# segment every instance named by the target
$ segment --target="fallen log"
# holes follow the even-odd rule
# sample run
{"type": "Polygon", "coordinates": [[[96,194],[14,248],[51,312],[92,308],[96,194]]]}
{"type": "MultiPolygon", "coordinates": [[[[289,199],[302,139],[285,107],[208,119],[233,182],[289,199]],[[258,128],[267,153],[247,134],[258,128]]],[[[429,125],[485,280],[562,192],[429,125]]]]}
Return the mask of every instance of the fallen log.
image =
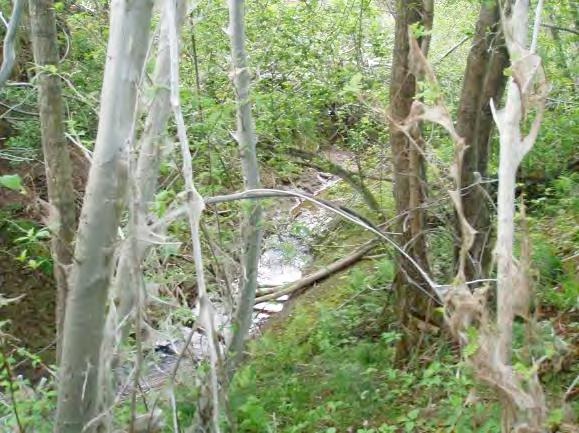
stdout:
{"type": "Polygon", "coordinates": [[[255,304],[267,301],[274,300],[284,295],[288,295],[294,293],[299,290],[310,286],[317,282],[345,269],[353,265],[363,258],[365,255],[381,243],[379,239],[373,239],[360,247],[351,254],[307,276],[293,283],[278,290],[272,291],[262,291],[255,300],[255,304]]]}

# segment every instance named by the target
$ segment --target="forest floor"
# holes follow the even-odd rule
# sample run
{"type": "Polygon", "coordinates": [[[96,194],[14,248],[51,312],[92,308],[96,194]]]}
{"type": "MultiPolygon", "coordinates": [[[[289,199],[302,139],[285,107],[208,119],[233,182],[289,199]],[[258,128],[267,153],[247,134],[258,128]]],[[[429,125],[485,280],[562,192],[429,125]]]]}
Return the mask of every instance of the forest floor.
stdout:
{"type": "Polygon", "coordinates": [[[45,174],[41,163],[20,164],[16,170],[7,160],[0,158],[0,173],[19,174],[26,185],[26,193],[5,188],[0,188],[0,283],[2,295],[8,298],[19,298],[18,302],[10,303],[2,308],[2,319],[10,321],[9,333],[15,339],[14,343],[33,353],[41,353],[47,364],[54,363],[53,346],[55,335],[55,286],[50,268],[43,265],[49,257],[49,251],[33,239],[34,235],[41,228],[44,215],[37,202],[36,186],[42,183],[41,179],[45,174]],[[29,260],[35,260],[39,267],[28,266],[29,260]]]}
{"type": "MultiPolygon", "coordinates": [[[[237,376],[230,398],[231,409],[237,418],[241,432],[326,432],[382,433],[387,432],[496,432],[500,430],[500,408],[493,391],[477,383],[455,345],[444,330],[434,328],[424,334],[411,360],[402,369],[394,365],[394,348],[398,335],[394,295],[390,288],[394,270],[391,252],[384,248],[376,248],[371,255],[346,271],[332,276],[292,300],[282,313],[270,319],[261,336],[252,341],[248,362],[237,376]]],[[[577,431],[579,411],[578,386],[572,385],[579,373],[579,261],[576,255],[579,232],[579,213],[575,202],[568,206],[551,203],[559,209],[555,215],[543,208],[531,210],[529,217],[534,248],[533,257],[538,298],[534,319],[537,324],[537,352],[549,352],[549,360],[541,366],[540,374],[549,402],[549,424],[552,431],[577,431]]],[[[368,239],[368,233],[341,223],[333,233],[318,244],[315,266],[323,266],[337,258],[346,255],[368,239]]],[[[515,335],[524,333],[524,324],[516,323],[515,335]]],[[[564,195],[553,200],[565,199],[564,195]]]]}
{"type": "MultiPolygon", "coordinates": [[[[44,162],[32,159],[14,164],[9,159],[0,158],[0,174],[19,175],[22,182],[22,190],[13,190],[0,187],[0,281],[1,293],[8,298],[19,298],[18,302],[10,303],[2,308],[2,319],[10,321],[9,334],[15,339],[14,344],[42,360],[43,364],[50,365],[54,362],[55,334],[55,284],[52,272],[52,261],[48,244],[49,233],[45,230],[48,222],[48,208],[44,162]]],[[[79,211],[89,165],[75,149],[71,153],[74,176],[73,180],[77,198],[79,211]]],[[[42,366],[34,373],[27,367],[17,371],[34,380],[38,374],[46,374],[46,369],[42,366]]],[[[6,150],[0,140],[0,151],[6,150]]]]}
{"type": "MultiPolygon", "coordinates": [[[[394,296],[390,288],[394,272],[393,257],[388,247],[377,247],[369,256],[352,267],[315,285],[286,303],[282,312],[272,316],[251,342],[247,362],[235,378],[229,398],[230,411],[238,420],[240,433],[282,432],[365,433],[405,432],[495,432],[499,430],[499,407],[492,392],[476,383],[457,349],[443,329],[432,329],[424,334],[412,359],[402,368],[394,365],[394,346],[399,337],[394,296]]],[[[540,373],[550,400],[549,421],[553,431],[562,431],[578,421],[579,405],[577,389],[569,387],[579,372],[579,271],[579,257],[575,254],[579,240],[579,214],[573,192],[578,187],[576,178],[570,188],[562,184],[549,198],[532,204],[529,216],[539,307],[536,312],[541,335],[538,343],[552,351],[552,357],[540,373]]],[[[25,248],[32,256],[46,254],[34,242],[14,243],[21,230],[8,231],[9,220],[3,217],[1,265],[3,292],[9,296],[25,293],[25,298],[6,313],[23,344],[29,351],[36,352],[52,342],[53,329],[45,324],[53,322],[52,284],[45,271],[28,267],[17,257],[25,248]]],[[[336,223],[323,235],[313,239],[314,259],[309,268],[317,269],[347,255],[372,237],[368,233],[344,221],[336,223]]],[[[28,215],[33,198],[0,189],[1,212],[11,211],[11,219],[20,212],[21,220],[42,220],[40,215],[28,215]]],[[[342,181],[323,196],[366,213],[364,204],[352,198],[352,191],[342,181]]],[[[189,385],[177,389],[178,407],[184,420],[194,412],[189,385]]],[[[300,188],[315,190],[320,185],[311,172],[297,183],[300,188]]],[[[392,203],[390,188],[385,188],[376,196],[386,210],[392,203]]],[[[439,247],[432,254],[442,256],[448,253],[439,247]]],[[[43,353],[44,362],[51,363],[50,357],[43,353]]]]}
{"type": "MultiPolygon", "coordinates": [[[[232,408],[240,423],[240,432],[353,432],[362,433],[385,432],[499,432],[499,407],[492,392],[477,384],[445,332],[426,332],[413,358],[403,369],[394,366],[394,346],[399,335],[395,326],[396,316],[390,282],[392,269],[389,260],[369,259],[361,262],[346,273],[333,276],[296,299],[283,313],[272,319],[261,337],[252,342],[248,363],[238,375],[230,400],[232,408]]],[[[568,346],[545,367],[542,377],[552,402],[550,420],[554,432],[564,422],[577,423],[578,406],[577,397],[568,396],[566,404],[562,405],[562,396],[579,372],[577,339],[579,335],[576,312],[553,317],[549,314],[538,319],[556,331],[552,341],[564,340],[568,346]]]]}

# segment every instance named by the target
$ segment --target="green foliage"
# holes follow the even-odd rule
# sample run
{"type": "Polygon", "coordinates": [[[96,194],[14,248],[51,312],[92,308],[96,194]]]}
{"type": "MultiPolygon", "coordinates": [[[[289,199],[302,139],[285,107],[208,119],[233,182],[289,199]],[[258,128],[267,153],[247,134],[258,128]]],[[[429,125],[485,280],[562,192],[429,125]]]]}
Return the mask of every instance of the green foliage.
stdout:
{"type": "Polygon", "coordinates": [[[473,327],[470,327],[467,329],[468,343],[463,350],[463,353],[466,358],[473,356],[478,350],[480,346],[479,345],[479,337],[477,329],[473,327]]]}
{"type": "Polygon", "coordinates": [[[0,227],[6,234],[11,244],[10,253],[20,262],[25,266],[33,270],[38,269],[50,275],[52,271],[52,258],[50,252],[49,242],[51,235],[48,229],[44,227],[40,227],[36,224],[27,220],[14,220],[9,212],[2,212],[0,215],[0,227]]]}
{"type": "Polygon", "coordinates": [[[442,97],[442,92],[440,88],[437,84],[430,83],[426,81],[418,81],[418,90],[416,94],[415,99],[419,100],[423,100],[427,105],[435,105],[438,100],[442,97]]]}
{"type": "MultiPolygon", "coordinates": [[[[29,162],[39,158],[40,154],[40,126],[38,120],[24,120],[15,124],[16,134],[8,139],[1,153],[1,157],[6,159],[13,165],[18,165],[24,162],[29,162]]],[[[27,95],[21,95],[9,93],[11,97],[30,99],[27,95]]]]}
{"type": "Polygon", "coordinates": [[[549,185],[545,187],[545,192],[543,196],[531,200],[532,215],[528,217],[531,228],[532,259],[540,301],[547,306],[551,306],[564,311],[579,308],[579,276],[575,265],[577,258],[577,247],[579,240],[579,175],[575,174],[560,176],[549,185]]]}
{"type": "Polygon", "coordinates": [[[307,296],[314,300],[299,301],[282,329],[275,327],[252,344],[250,360],[235,378],[229,402],[242,432],[337,432],[348,428],[359,433],[402,432],[461,432],[496,431],[498,414],[492,400],[482,399],[473,404],[465,403],[473,382],[446,350],[442,350],[437,358],[419,371],[398,369],[393,366],[394,347],[399,335],[397,331],[383,329],[384,305],[392,302],[390,292],[378,289],[391,281],[391,262],[384,260],[371,265],[364,265],[353,269],[346,277],[336,275],[307,296]]]}
{"type": "Polygon", "coordinates": [[[21,252],[18,257],[18,261],[25,262],[27,266],[34,270],[43,266],[48,271],[51,267],[51,260],[50,256],[42,257],[40,256],[36,258],[29,256],[29,250],[38,250],[38,247],[45,247],[44,242],[51,237],[50,233],[46,228],[38,229],[32,227],[29,229],[24,231],[20,226],[19,228],[24,232],[23,236],[18,237],[13,241],[21,248],[21,252]]]}
{"type": "Polygon", "coordinates": [[[0,186],[16,191],[23,191],[23,186],[21,177],[17,174],[13,174],[15,175],[4,175],[0,176],[0,186]]]}
{"type": "Polygon", "coordinates": [[[421,23],[417,22],[410,26],[410,31],[411,31],[414,38],[418,39],[425,36],[432,34],[431,30],[427,30],[421,23]]]}
{"type": "Polygon", "coordinates": [[[33,387],[29,381],[21,377],[15,377],[14,372],[19,364],[24,360],[28,362],[35,368],[40,367],[41,361],[39,357],[30,353],[22,348],[18,348],[12,353],[5,352],[9,346],[2,331],[0,322],[0,345],[3,349],[0,353],[0,389],[7,394],[1,398],[9,398],[0,404],[0,431],[18,431],[21,425],[26,431],[33,431],[37,433],[47,433],[52,432],[52,420],[56,404],[56,390],[49,384],[44,383],[40,386],[33,387]]]}
{"type": "MultiPolygon", "coordinates": [[[[373,258],[344,275],[333,277],[296,306],[284,326],[276,325],[262,338],[252,342],[250,361],[236,375],[230,397],[231,409],[241,433],[355,431],[359,433],[413,432],[498,432],[499,407],[485,389],[477,389],[477,399],[469,396],[475,381],[442,341],[417,370],[402,370],[393,366],[394,346],[401,336],[394,323],[393,298],[389,290],[395,271],[393,260],[373,258]]],[[[296,179],[302,168],[288,159],[287,150],[292,147],[318,152],[328,147],[352,151],[372,168],[383,163],[388,134],[383,111],[387,107],[394,20],[383,11],[384,4],[364,0],[323,2],[315,1],[295,2],[250,0],[247,4],[247,41],[252,82],[251,100],[265,182],[278,184],[296,179]]],[[[530,204],[534,268],[539,297],[544,305],[564,313],[577,308],[579,295],[576,255],[579,242],[579,179],[567,165],[577,158],[576,139],[579,135],[578,98],[573,93],[577,56],[560,56],[573,50],[574,39],[561,32],[559,42],[542,31],[539,45],[553,90],[538,143],[524,161],[522,174],[528,177],[553,179],[530,204]]],[[[235,123],[235,101],[230,79],[229,41],[222,29],[229,18],[222,2],[212,0],[196,5],[184,34],[181,95],[183,110],[195,157],[195,181],[204,197],[240,189],[238,146],[230,135],[235,123]]],[[[108,33],[107,16],[79,12],[66,15],[67,38],[62,37],[62,47],[73,41],[58,68],[48,67],[44,71],[63,78],[68,133],[90,149],[94,144],[98,122],[97,112],[108,33]]],[[[433,35],[431,54],[441,84],[437,87],[419,81],[417,97],[432,105],[444,93],[452,109],[457,103],[469,43],[463,45],[440,62],[436,61],[473,29],[479,3],[471,0],[437,0],[433,35]]],[[[48,229],[2,214],[1,227],[11,240],[10,252],[27,267],[51,272],[48,229]]],[[[20,398],[17,407],[25,426],[36,432],[50,431],[55,392],[49,386],[31,393],[27,383],[10,377],[4,368],[0,374],[0,388],[13,387],[20,398]]],[[[3,145],[2,155],[13,163],[40,159],[39,120],[25,115],[15,123],[19,133],[3,145]]],[[[454,269],[453,240],[447,230],[430,230],[428,236],[436,281],[448,281],[454,269]]],[[[161,165],[161,186],[151,207],[157,216],[163,216],[176,198],[180,187],[178,157],[166,157],[161,165]]],[[[174,261],[163,275],[148,276],[148,281],[169,286],[187,283],[195,273],[190,264],[179,263],[180,242],[160,246],[161,261],[174,261]]],[[[251,202],[220,205],[219,243],[236,249],[237,211],[251,202]]],[[[533,356],[554,359],[565,345],[549,324],[543,324],[537,345],[529,348],[533,356]]],[[[27,87],[2,88],[2,99],[32,113],[37,93],[27,87]]],[[[453,157],[452,145],[436,126],[423,128],[444,167],[453,157]]],[[[197,390],[176,388],[178,418],[185,424],[194,418],[197,390]]],[[[551,2],[549,12],[572,28],[569,2],[551,2]]],[[[1,175],[0,187],[23,192],[22,180],[16,175],[1,175]]],[[[178,325],[195,319],[184,306],[164,318],[178,325]]],[[[464,354],[467,359],[478,351],[478,333],[471,327],[464,354]]],[[[0,426],[15,430],[15,417],[4,404],[0,408],[0,426]]],[[[520,350],[516,350],[516,371],[526,376],[533,371],[520,350]]],[[[180,220],[170,227],[170,234],[184,240],[188,225],[180,220]]],[[[385,210],[393,210],[391,190],[378,191],[385,210]]],[[[294,225],[288,229],[295,236],[312,236],[306,226],[294,225]]],[[[548,421],[553,427],[561,423],[563,414],[555,408],[548,421]]],[[[445,172],[438,167],[429,167],[429,178],[442,178],[445,172]]],[[[345,253],[343,249],[320,256],[322,263],[345,253]]],[[[416,38],[430,34],[422,25],[411,28],[416,38]]],[[[121,421],[129,418],[129,406],[122,406],[118,414],[121,421]]],[[[66,2],[55,2],[55,12],[65,13],[66,2]]],[[[291,245],[280,247],[289,258],[296,253],[291,245]]],[[[341,200],[344,190],[337,188],[334,198],[341,200]]],[[[38,360],[24,352],[19,354],[37,364],[38,360]]],[[[14,366],[14,356],[2,361],[14,366]]],[[[522,327],[516,326],[517,337],[522,337],[522,327]]],[[[331,238],[337,246],[345,239],[331,238]]]]}

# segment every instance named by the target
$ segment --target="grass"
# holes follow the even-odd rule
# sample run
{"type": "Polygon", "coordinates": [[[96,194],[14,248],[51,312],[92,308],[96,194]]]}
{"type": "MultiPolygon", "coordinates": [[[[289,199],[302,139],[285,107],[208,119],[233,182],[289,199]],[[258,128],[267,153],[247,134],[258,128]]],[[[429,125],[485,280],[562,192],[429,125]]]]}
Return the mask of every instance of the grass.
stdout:
{"type": "MultiPolygon", "coordinates": [[[[400,369],[393,365],[394,348],[398,335],[394,328],[395,312],[388,306],[394,304],[390,284],[393,274],[393,264],[388,258],[362,261],[347,273],[333,276],[298,298],[287,313],[274,319],[262,337],[253,341],[250,348],[250,359],[235,379],[230,396],[231,409],[239,424],[239,432],[353,432],[377,432],[496,431],[498,418],[485,398],[473,404],[466,404],[472,384],[470,376],[461,366],[451,347],[443,339],[425,340],[421,358],[416,360],[414,368],[400,369]]],[[[348,245],[360,237],[351,232],[341,244],[348,245]]]]}
{"type": "MultiPolygon", "coordinates": [[[[280,314],[271,319],[261,337],[250,342],[248,361],[234,378],[229,395],[229,411],[237,423],[239,433],[334,433],[343,432],[370,433],[407,432],[444,433],[499,432],[500,409],[495,393],[476,384],[456,349],[444,336],[425,336],[417,356],[406,368],[394,366],[394,348],[398,335],[394,297],[390,289],[395,268],[387,250],[378,249],[373,253],[380,257],[361,261],[355,266],[320,283],[295,300],[280,314]]],[[[541,306],[548,312],[542,318],[539,354],[565,344],[572,349],[577,339],[577,267],[568,258],[577,246],[577,227],[576,200],[572,191],[576,188],[576,180],[560,182],[549,200],[536,203],[530,211],[529,222],[534,250],[533,259],[537,273],[537,291],[541,306]]],[[[316,245],[317,265],[322,266],[349,253],[370,236],[356,226],[342,221],[316,245]]],[[[579,371],[576,364],[559,371],[554,367],[542,376],[552,407],[548,417],[553,432],[566,416],[560,398],[579,371]]],[[[54,394],[24,401],[22,412],[29,415],[29,424],[49,426],[54,394]]],[[[194,417],[197,397],[191,383],[176,387],[178,414],[182,426],[189,425],[194,417]]],[[[449,247],[444,242],[431,245],[433,257],[445,257],[449,247]]],[[[120,408],[120,418],[127,418],[127,406],[120,408]]],[[[578,410],[576,401],[567,407],[571,413],[578,410]]],[[[167,418],[172,410],[165,406],[167,418]]]]}
{"type": "MultiPolygon", "coordinates": [[[[394,264],[387,258],[362,261],[345,273],[337,275],[321,283],[296,300],[289,310],[272,320],[262,337],[251,342],[249,361],[235,378],[230,397],[230,406],[242,433],[348,432],[365,433],[401,432],[495,432],[500,430],[500,406],[496,400],[496,394],[475,383],[463,361],[446,338],[426,338],[418,358],[404,370],[393,365],[394,345],[397,338],[393,294],[390,290],[394,264]]],[[[551,200],[531,210],[529,218],[534,249],[533,260],[536,271],[538,299],[543,309],[560,312],[557,318],[547,314],[541,318],[541,341],[555,351],[560,342],[573,352],[577,337],[577,264],[570,265],[563,259],[573,253],[577,243],[577,201],[573,197],[577,179],[573,176],[571,181],[559,181],[551,200]],[[561,316],[565,326],[563,335],[556,335],[561,329],[561,316]],[[553,327],[556,321],[560,324],[557,333],[553,327]]],[[[579,371],[576,363],[562,371],[550,371],[541,376],[552,404],[548,423],[554,432],[562,419],[561,394],[579,371]]],[[[342,223],[317,249],[322,264],[344,255],[366,236],[356,228],[342,223]]],[[[446,247],[442,244],[432,257],[444,257],[446,247]]],[[[566,410],[576,411],[578,403],[572,403],[566,410]]]]}

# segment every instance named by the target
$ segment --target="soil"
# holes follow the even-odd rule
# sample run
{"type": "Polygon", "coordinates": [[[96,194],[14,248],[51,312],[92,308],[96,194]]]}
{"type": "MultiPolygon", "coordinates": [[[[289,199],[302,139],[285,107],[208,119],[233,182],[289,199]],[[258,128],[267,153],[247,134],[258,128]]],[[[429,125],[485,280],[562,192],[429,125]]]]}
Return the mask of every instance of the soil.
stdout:
{"type": "MultiPolygon", "coordinates": [[[[15,238],[20,235],[14,223],[22,225],[42,227],[46,225],[48,214],[46,182],[44,166],[41,161],[31,161],[14,165],[8,160],[0,159],[0,174],[18,174],[23,179],[25,193],[0,187],[0,294],[7,298],[20,298],[17,302],[11,303],[0,309],[0,320],[6,320],[10,323],[1,330],[11,336],[3,350],[10,350],[21,347],[33,354],[39,355],[43,363],[50,364],[54,363],[55,321],[55,303],[56,289],[54,279],[50,271],[39,269],[33,270],[24,262],[17,259],[23,248],[15,243],[15,238]]],[[[75,191],[77,191],[77,201],[79,210],[84,186],[88,172],[88,165],[80,153],[71,148],[71,157],[73,166],[75,191]]],[[[23,362],[15,372],[34,379],[35,373],[28,362],[23,362]]],[[[0,139],[0,152],[5,146],[4,140],[0,139]]],[[[48,253],[48,242],[40,247],[48,253]]]]}

